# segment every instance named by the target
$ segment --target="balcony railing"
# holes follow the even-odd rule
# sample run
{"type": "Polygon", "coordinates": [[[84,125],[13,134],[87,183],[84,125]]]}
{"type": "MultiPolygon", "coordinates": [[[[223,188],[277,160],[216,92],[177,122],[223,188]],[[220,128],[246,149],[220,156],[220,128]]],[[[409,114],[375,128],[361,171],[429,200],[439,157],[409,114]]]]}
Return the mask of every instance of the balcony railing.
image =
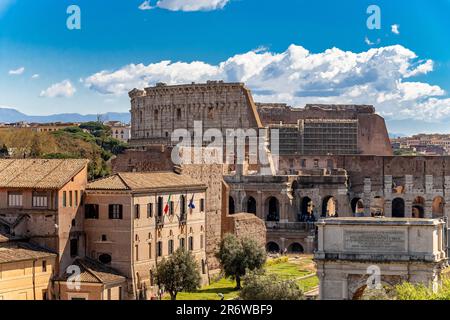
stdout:
{"type": "Polygon", "coordinates": [[[156,224],[159,228],[160,227],[164,226],[164,218],[163,214],[162,216],[158,216],[158,215],[154,218],[156,218],[156,224]]]}
{"type": "Polygon", "coordinates": [[[266,222],[266,227],[268,231],[286,231],[307,232],[314,233],[316,228],[316,226],[314,222],[266,222]]]}
{"type": "Polygon", "coordinates": [[[185,225],[187,222],[187,215],[186,213],[182,213],[181,215],[180,213],[179,220],[180,225],[185,225]]]}

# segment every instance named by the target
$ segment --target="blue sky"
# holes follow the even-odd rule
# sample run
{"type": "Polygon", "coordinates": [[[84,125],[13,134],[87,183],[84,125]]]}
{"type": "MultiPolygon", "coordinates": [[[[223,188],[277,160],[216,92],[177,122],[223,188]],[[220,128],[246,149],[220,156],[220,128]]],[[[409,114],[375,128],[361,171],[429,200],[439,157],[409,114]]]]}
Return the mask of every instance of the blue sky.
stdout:
{"type": "Polygon", "coordinates": [[[220,79],[228,81],[245,81],[254,92],[256,100],[286,102],[297,107],[313,102],[359,103],[374,104],[379,112],[389,120],[406,120],[445,124],[450,118],[450,0],[371,1],[359,0],[333,1],[276,0],[162,0],[158,4],[153,0],[142,7],[144,0],[107,1],[101,0],[0,0],[0,106],[11,107],[29,114],[46,114],[66,112],[99,113],[110,111],[128,112],[130,105],[125,91],[137,86],[151,85],[159,81],[174,83],[220,79]],[[66,8],[74,3],[81,8],[81,30],[68,30],[66,26],[66,8]],[[366,25],[367,6],[377,4],[381,10],[382,30],[369,30],[366,25]]]}

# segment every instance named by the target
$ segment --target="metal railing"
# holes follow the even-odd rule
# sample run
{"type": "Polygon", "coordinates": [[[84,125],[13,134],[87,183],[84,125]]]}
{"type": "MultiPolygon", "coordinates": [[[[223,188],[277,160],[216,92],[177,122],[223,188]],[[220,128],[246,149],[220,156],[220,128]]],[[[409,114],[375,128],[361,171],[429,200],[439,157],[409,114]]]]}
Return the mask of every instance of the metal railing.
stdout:
{"type": "Polygon", "coordinates": [[[316,225],[314,222],[266,222],[266,226],[267,230],[273,230],[294,231],[298,231],[311,232],[315,231],[316,225]]]}
{"type": "Polygon", "coordinates": [[[162,227],[164,224],[164,215],[159,216],[157,215],[156,214],[155,221],[156,219],[156,224],[158,227],[162,227]]]}

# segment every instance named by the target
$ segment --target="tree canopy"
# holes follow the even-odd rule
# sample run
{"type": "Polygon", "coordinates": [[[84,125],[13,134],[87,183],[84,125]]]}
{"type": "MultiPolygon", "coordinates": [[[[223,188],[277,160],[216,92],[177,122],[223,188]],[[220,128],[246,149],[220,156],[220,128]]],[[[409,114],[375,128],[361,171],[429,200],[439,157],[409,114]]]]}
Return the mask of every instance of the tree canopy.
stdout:
{"type": "Polygon", "coordinates": [[[285,280],[274,274],[268,275],[263,273],[251,272],[243,278],[245,285],[241,291],[239,297],[244,300],[270,300],[274,301],[281,300],[302,300],[304,297],[303,291],[299,287],[297,283],[293,280],[285,280]]]}
{"type": "Polygon", "coordinates": [[[193,255],[188,251],[187,251],[180,248],[168,258],[164,258],[161,262],[158,263],[156,275],[156,279],[159,286],[164,288],[164,290],[170,294],[172,300],[176,300],[177,294],[180,292],[191,292],[196,290],[200,287],[201,281],[201,277],[198,265],[193,255]]]}
{"type": "Polygon", "coordinates": [[[238,239],[234,234],[226,234],[222,240],[217,255],[223,270],[226,276],[236,279],[237,289],[241,289],[241,278],[246,274],[247,270],[253,271],[262,268],[266,260],[266,255],[265,248],[260,246],[255,240],[248,238],[238,239]]]}

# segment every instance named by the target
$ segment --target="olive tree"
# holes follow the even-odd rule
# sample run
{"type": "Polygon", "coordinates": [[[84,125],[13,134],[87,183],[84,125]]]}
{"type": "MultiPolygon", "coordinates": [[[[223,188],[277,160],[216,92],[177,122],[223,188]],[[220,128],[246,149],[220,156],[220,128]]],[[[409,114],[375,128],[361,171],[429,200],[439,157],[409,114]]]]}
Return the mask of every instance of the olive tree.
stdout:
{"type": "Polygon", "coordinates": [[[262,268],[266,260],[266,255],[265,248],[260,246],[254,239],[246,238],[238,239],[234,234],[226,234],[222,241],[221,241],[217,257],[226,276],[234,278],[236,281],[236,289],[241,290],[241,278],[246,275],[247,270],[253,271],[262,268]]]}
{"type": "Polygon", "coordinates": [[[177,294],[183,291],[188,292],[192,292],[198,289],[201,283],[201,277],[198,265],[193,255],[189,252],[180,248],[172,255],[168,259],[164,259],[158,263],[156,277],[157,284],[170,294],[171,300],[176,300],[177,294]]]}

